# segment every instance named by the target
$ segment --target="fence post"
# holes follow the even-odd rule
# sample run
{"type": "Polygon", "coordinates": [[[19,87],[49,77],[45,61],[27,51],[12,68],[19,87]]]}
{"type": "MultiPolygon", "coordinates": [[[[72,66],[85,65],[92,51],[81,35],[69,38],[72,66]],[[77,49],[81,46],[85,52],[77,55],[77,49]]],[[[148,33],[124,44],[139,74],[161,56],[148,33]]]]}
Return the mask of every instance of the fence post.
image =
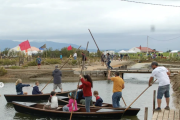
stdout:
{"type": "Polygon", "coordinates": [[[144,120],[148,120],[148,107],[145,107],[145,109],[144,120]]]}

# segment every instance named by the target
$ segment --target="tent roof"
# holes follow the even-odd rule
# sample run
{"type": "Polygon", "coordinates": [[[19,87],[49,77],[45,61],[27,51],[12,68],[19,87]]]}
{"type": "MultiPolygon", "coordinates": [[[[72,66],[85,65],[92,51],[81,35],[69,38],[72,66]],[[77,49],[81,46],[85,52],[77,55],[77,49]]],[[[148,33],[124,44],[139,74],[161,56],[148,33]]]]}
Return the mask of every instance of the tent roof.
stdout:
{"type": "Polygon", "coordinates": [[[32,47],[27,50],[29,51],[39,51],[39,49],[35,47],[32,47]]]}
{"type": "Polygon", "coordinates": [[[127,53],[127,51],[123,50],[122,50],[117,53],[127,53]]]}
{"type": "Polygon", "coordinates": [[[169,53],[176,53],[180,50],[174,50],[169,53]]]}

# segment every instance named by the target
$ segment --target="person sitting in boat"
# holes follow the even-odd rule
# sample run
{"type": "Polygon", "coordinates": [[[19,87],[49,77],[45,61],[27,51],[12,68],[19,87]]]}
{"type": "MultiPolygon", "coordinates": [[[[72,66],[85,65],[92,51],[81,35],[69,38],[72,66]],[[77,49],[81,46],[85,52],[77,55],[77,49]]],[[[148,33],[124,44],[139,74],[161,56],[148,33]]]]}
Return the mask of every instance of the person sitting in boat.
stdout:
{"type": "Polygon", "coordinates": [[[53,91],[52,91],[48,100],[48,102],[44,107],[44,109],[57,109],[58,107],[58,99],[55,92],[53,91]]]}
{"type": "Polygon", "coordinates": [[[98,91],[94,91],[94,93],[93,93],[96,98],[96,101],[95,106],[102,106],[103,101],[101,97],[99,97],[99,95],[98,91]]]}
{"type": "Polygon", "coordinates": [[[83,98],[84,101],[85,98],[83,94],[83,90],[81,90],[77,92],[77,96],[76,99],[78,104],[80,104],[80,102],[83,98]]]}
{"type": "Polygon", "coordinates": [[[70,111],[70,113],[73,109],[73,111],[77,111],[77,102],[74,97],[74,95],[71,91],[68,95],[69,99],[69,104],[67,104],[67,105],[63,107],[63,111],[70,111]]]}
{"type": "Polygon", "coordinates": [[[22,84],[22,80],[20,79],[19,78],[16,82],[16,89],[17,95],[27,95],[27,92],[23,92],[22,89],[22,88],[27,86],[27,87],[31,85],[27,84],[22,84]]]}
{"type": "Polygon", "coordinates": [[[39,88],[38,85],[39,87],[39,82],[37,80],[35,83],[36,86],[33,87],[32,95],[33,93],[33,95],[38,94],[43,94],[40,90],[39,92],[39,88]]]}

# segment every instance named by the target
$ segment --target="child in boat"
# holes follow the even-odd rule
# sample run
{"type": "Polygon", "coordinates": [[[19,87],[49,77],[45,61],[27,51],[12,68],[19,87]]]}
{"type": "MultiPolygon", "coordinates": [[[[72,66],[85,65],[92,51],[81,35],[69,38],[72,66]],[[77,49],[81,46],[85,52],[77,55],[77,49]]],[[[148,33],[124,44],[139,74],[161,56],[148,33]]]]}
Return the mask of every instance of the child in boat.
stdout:
{"type": "Polygon", "coordinates": [[[77,103],[74,97],[74,94],[70,92],[68,95],[69,99],[69,104],[67,104],[67,105],[63,107],[63,111],[70,111],[71,112],[73,108],[73,111],[77,111],[77,103]]]}
{"type": "Polygon", "coordinates": [[[44,107],[44,109],[57,109],[58,107],[58,99],[55,92],[53,91],[52,91],[48,100],[48,102],[44,107]]]}
{"type": "Polygon", "coordinates": [[[30,86],[29,84],[22,84],[22,80],[20,79],[19,78],[16,82],[16,89],[17,95],[27,95],[27,92],[23,92],[22,89],[23,87],[30,86]]]}
{"type": "Polygon", "coordinates": [[[39,92],[39,88],[38,85],[39,87],[39,82],[37,80],[35,83],[36,87],[35,85],[33,88],[32,94],[34,95],[35,94],[43,94],[40,90],[39,92]]]}
{"type": "Polygon", "coordinates": [[[98,91],[94,91],[94,93],[93,93],[96,98],[96,101],[95,106],[102,106],[103,101],[101,97],[99,97],[99,95],[98,91]]]}

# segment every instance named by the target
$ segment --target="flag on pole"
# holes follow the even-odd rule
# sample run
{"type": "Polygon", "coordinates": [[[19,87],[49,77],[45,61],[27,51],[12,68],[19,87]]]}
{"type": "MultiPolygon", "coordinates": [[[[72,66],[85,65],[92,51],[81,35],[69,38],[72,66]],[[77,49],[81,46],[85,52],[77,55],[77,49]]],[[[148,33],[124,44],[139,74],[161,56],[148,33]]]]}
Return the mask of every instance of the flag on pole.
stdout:
{"type": "Polygon", "coordinates": [[[31,48],[30,44],[28,40],[25,41],[19,44],[19,46],[21,50],[21,51],[26,50],[30,48],[31,48]]]}
{"type": "Polygon", "coordinates": [[[46,48],[46,44],[45,44],[38,49],[40,50],[44,50],[46,48]]]}
{"type": "Polygon", "coordinates": [[[71,44],[70,46],[68,46],[67,50],[68,48],[68,50],[72,50],[71,44]]]}

